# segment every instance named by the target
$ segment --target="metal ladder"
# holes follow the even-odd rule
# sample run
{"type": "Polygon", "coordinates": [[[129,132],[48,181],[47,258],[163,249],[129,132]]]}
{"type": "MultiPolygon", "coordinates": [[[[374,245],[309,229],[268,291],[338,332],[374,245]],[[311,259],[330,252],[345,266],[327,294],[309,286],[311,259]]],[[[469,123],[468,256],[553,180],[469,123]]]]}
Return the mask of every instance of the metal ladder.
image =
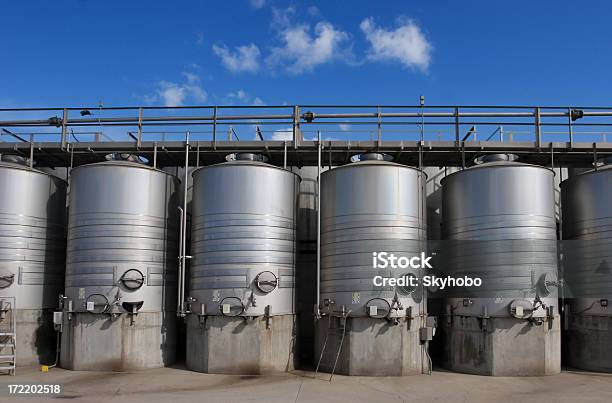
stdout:
{"type": "MultiPolygon", "coordinates": [[[[342,313],[342,316],[334,316],[330,313],[328,317],[328,327],[325,340],[321,352],[314,375],[315,379],[317,378],[321,362],[326,352],[327,347],[330,336],[340,337],[334,357],[334,361],[330,377],[328,381],[332,380],[337,364],[342,348],[346,333],[347,318],[350,311],[342,313]],[[338,318],[338,327],[332,327],[332,317],[338,318]]],[[[327,353],[328,356],[331,353],[327,353]]]]}
{"type": "Polygon", "coordinates": [[[0,297],[0,372],[6,371],[11,375],[15,376],[16,356],[16,315],[15,311],[16,303],[15,297],[0,297]]]}

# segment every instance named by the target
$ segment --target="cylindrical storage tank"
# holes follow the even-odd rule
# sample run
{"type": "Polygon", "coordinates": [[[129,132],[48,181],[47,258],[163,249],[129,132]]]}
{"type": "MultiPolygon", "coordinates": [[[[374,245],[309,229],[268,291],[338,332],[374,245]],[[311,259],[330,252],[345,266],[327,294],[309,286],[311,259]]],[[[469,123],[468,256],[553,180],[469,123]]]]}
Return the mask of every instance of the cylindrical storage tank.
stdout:
{"type": "Polygon", "coordinates": [[[56,336],[53,326],[53,310],[58,307],[58,297],[62,291],[65,262],[66,212],[66,184],[63,180],[29,167],[18,157],[4,155],[0,163],[0,314],[0,344],[0,355],[16,355],[16,365],[49,364],[55,362],[56,336]],[[13,344],[12,331],[16,331],[16,352],[13,344]]]}
{"type": "Polygon", "coordinates": [[[421,277],[421,270],[410,268],[374,268],[373,254],[385,253],[406,258],[420,257],[427,252],[426,241],[425,174],[418,169],[390,162],[387,155],[370,153],[353,157],[352,163],[326,171],[321,176],[320,234],[321,238],[319,318],[316,327],[316,354],[319,370],[350,375],[383,376],[396,376],[424,372],[428,367],[425,345],[420,343],[419,328],[423,327],[426,314],[426,302],[420,287],[382,285],[374,282],[374,277],[399,278],[408,276],[421,277]]]}
{"type": "Polygon", "coordinates": [[[176,344],[176,286],[178,239],[178,179],[164,172],[136,162],[111,161],[80,166],[71,172],[66,276],[61,361],[61,367],[77,370],[111,370],[120,371],[160,367],[174,363],[176,344]]]}
{"type": "Polygon", "coordinates": [[[296,210],[300,177],[291,172],[266,163],[264,157],[256,154],[241,153],[228,156],[228,162],[200,168],[193,173],[193,183],[191,260],[188,297],[186,362],[189,369],[202,372],[217,373],[256,374],[269,371],[284,371],[293,368],[295,321],[296,210]]]}
{"type": "Polygon", "coordinates": [[[449,369],[460,372],[499,376],[532,376],[560,373],[560,322],[558,312],[557,268],[558,262],[553,180],[555,174],[547,168],[515,162],[515,156],[503,154],[482,157],[475,166],[450,175],[442,180],[443,254],[445,274],[455,279],[464,279],[463,288],[447,287],[446,314],[442,322],[445,341],[445,363],[449,369]],[[478,287],[465,281],[466,276],[472,279],[480,278],[483,283],[478,287]]]}
{"type": "Polygon", "coordinates": [[[572,177],[561,184],[564,263],[564,278],[567,286],[565,316],[564,356],[568,365],[586,370],[612,372],[612,308],[608,305],[612,299],[612,158],[608,158],[601,167],[572,177]]]}

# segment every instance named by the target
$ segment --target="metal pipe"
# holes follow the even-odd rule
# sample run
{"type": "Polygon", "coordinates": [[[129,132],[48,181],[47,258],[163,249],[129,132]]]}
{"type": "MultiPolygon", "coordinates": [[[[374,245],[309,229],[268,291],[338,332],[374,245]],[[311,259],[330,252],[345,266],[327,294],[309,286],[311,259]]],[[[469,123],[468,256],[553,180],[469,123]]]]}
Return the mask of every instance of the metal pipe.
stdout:
{"type": "MultiPolygon", "coordinates": [[[[66,111],[66,119],[62,121],[62,126],[74,125],[117,124],[138,126],[141,122],[143,126],[148,123],[191,122],[203,122],[215,123],[221,121],[229,122],[237,120],[281,120],[292,121],[299,141],[299,128],[301,115],[297,116],[289,114],[263,115],[231,115],[217,116],[213,115],[193,116],[175,116],[137,117],[80,118],[68,119],[66,111]]],[[[480,118],[489,117],[514,117],[518,118],[553,117],[567,117],[570,112],[535,112],[541,108],[537,108],[532,112],[407,112],[368,113],[341,113],[315,114],[316,121],[334,118],[374,118],[377,122],[379,118],[443,118],[474,117],[480,118]]],[[[46,119],[35,119],[33,120],[22,120],[0,121],[0,126],[55,126],[57,121],[46,119]]],[[[583,117],[612,117],[612,111],[592,111],[584,110],[583,117]]]]}
{"type": "Polygon", "coordinates": [[[321,152],[321,134],[318,130],[318,152],[317,175],[317,193],[316,197],[317,215],[317,261],[316,284],[316,302],[317,310],[320,305],[320,281],[321,259],[321,199],[321,178],[320,180],[322,159],[321,152]]]}
{"type": "Polygon", "coordinates": [[[179,206],[178,208],[179,212],[180,224],[179,242],[178,273],[178,277],[177,308],[177,316],[182,316],[183,312],[183,303],[184,299],[182,295],[183,291],[183,287],[181,282],[182,274],[182,259],[181,252],[183,248],[183,230],[184,216],[184,212],[183,208],[179,206]]]}
{"type": "Polygon", "coordinates": [[[189,171],[189,151],[190,147],[189,142],[189,137],[190,133],[186,131],[185,160],[185,167],[183,191],[183,206],[182,223],[181,228],[182,232],[181,237],[182,237],[181,254],[181,261],[180,282],[182,290],[181,293],[182,300],[181,301],[181,316],[185,316],[184,303],[185,283],[186,261],[187,257],[186,252],[187,226],[187,202],[189,171]]]}

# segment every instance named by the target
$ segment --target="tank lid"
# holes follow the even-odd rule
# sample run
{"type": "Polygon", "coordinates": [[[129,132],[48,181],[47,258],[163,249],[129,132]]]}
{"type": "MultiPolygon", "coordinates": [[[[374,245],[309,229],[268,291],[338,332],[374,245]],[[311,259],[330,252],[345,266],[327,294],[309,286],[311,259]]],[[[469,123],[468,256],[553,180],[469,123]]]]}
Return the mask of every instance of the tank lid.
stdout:
{"type": "MultiPolygon", "coordinates": [[[[30,159],[22,156],[11,154],[4,154],[0,155],[0,162],[4,162],[12,164],[20,165],[21,166],[29,167],[30,163],[30,159]]],[[[35,165],[35,162],[33,162],[33,165],[35,165]]]]}
{"type": "Polygon", "coordinates": [[[179,181],[182,181],[177,176],[158,168],[150,166],[142,162],[133,162],[129,160],[123,160],[120,159],[116,160],[111,160],[99,162],[85,164],[77,166],[72,169],[73,172],[82,170],[80,169],[99,167],[109,167],[107,166],[121,167],[138,168],[152,171],[164,174],[169,176],[179,181]]]}
{"type": "Polygon", "coordinates": [[[612,167],[612,155],[598,159],[596,163],[594,164],[598,167],[604,167],[609,168],[607,167],[612,167]]]}
{"type": "Polygon", "coordinates": [[[595,168],[579,172],[574,175],[568,177],[567,179],[560,183],[560,186],[563,187],[568,183],[572,182],[584,176],[592,174],[596,174],[602,172],[606,172],[612,171],[612,156],[608,156],[599,159],[593,164],[595,168]]]}
{"type": "Polygon", "coordinates": [[[119,161],[130,162],[140,164],[147,165],[149,161],[146,157],[135,154],[129,153],[112,153],[106,155],[105,158],[108,161],[119,161]]]}
{"type": "Polygon", "coordinates": [[[0,167],[22,170],[25,171],[38,174],[45,175],[52,178],[52,179],[67,183],[65,180],[53,174],[33,168],[29,167],[29,158],[19,156],[10,154],[2,154],[0,157],[0,167]]]}
{"type": "Polygon", "coordinates": [[[230,154],[225,157],[226,161],[230,162],[235,161],[250,161],[265,162],[269,161],[267,157],[261,154],[253,153],[241,152],[243,153],[234,153],[230,154]]]}
{"type": "Polygon", "coordinates": [[[497,162],[513,162],[518,160],[518,156],[515,154],[506,154],[501,153],[497,154],[491,154],[485,155],[478,157],[474,160],[474,163],[479,165],[488,163],[497,162]]]}
{"type": "Polygon", "coordinates": [[[367,152],[369,153],[364,153],[355,155],[351,157],[351,162],[370,161],[386,161],[388,162],[393,160],[393,157],[391,155],[382,153],[374,152],[367,152]]]}

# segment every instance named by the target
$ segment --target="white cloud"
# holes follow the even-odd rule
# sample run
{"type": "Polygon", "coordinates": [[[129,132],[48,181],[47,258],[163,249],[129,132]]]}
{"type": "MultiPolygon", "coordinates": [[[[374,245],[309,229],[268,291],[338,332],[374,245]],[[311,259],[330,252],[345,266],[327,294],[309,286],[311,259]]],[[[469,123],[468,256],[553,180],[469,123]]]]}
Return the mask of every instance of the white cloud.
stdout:
{"type": "Polygon", "coordinates": [[[189,72],[183,72],[182,74],[186,79],[189,84],[197,84],[201,81],[199,76],[197,74],[189,72]]]}
{"type": "Polygon", "coordinates": [[[200,86],[200,77],[193,73],[187,72],[182,73],[186,80],[184,83],[179,83],[162,80],[157,83],[155,94],[145,96],[144,99],[146,103],[152,103],[161,102],[165,106],[181,106],[187,101],[201,103],[205,102],[207,98],[207,94],[204,89],[200,86]]]}
{"type": "Polygon", "coordinates": [[[287,28],[291,23],[291,19],[295,14],[296,10],[294,6],[290,6],[284,9],[280,9],[275,7],[272,8],[273,19],[272,17],[271,27],[276,30],[279,31],[284,28],[287,28]]]}
{"type": "Polygon", "coordinates": [[[309,7],[308,7],[307,11],[309,15],[315,17],[319,15],[320,14],[319,9],[315,6],[311,6],[309,7]]]}
{"type": "Polygon", "coordinates": [[[253,8],[258,9],[259,9],[265,6],[266,0],[250,0],[250,3],[253,8]]]}
{"type": "Polygon", "coordinates": [[[317,66],[338,59],[350,57],[351,52],[350,47],[343,47],[348,42],[349,36],[346,32],[336,29],[331,23],[325,22],[318,22],[314,28],[314,37],[311,33],[310,25],[304,24],[280,29],[280,36],[284,46],[273,48],[267,60],[270,65],[283,65],[290,74],[299,74],[306,71],[311,71],[317,66]]]}
{"type": "Polygon", "coordinates": [[[254,97],[250,95],[240,88],[238,91],[228,93],[225,100],[225,103],[232,104],[236,102],[243,104],[249,104],[253,106],[264,106],[265,104],[263,100],[258,97],[254,97]]]}
{"type": "Polygon", "coordinates": [[[338,126],[341,131],[349,131],[351,127],[351,125],[349,124],[339,124],[338,126]]]}
{"type": "Polygon", "coordinates": [[[286,141],[292,141],[293,139],[293,128],[289,127],[288,128],[284,128],[275,130],[272,135],[271,140],[286,141]]]}
{"type": "Polygon", "coordinates": [[[369,60],[395,60],[400,62],[403,66],[411,68],[418,68],[425,73],[430,65],[432,46],[416,23],[411,20],[399,20],[398,25],[394,30],[376,27],[373,18],[371,17],[361,21],[360,27],[370,45],[368,56],[369,60]]]}
{"type": "Polygon", "coordinates": [[[213,52],[220,58],[223,65],[229,70],[233,72],[256,72],[259,68],[259,63],[260,51],[258,47],[252,43],[250,44],[236,47],[234,51],[232,51],[225,45],[212,45],[213,52]]]}

